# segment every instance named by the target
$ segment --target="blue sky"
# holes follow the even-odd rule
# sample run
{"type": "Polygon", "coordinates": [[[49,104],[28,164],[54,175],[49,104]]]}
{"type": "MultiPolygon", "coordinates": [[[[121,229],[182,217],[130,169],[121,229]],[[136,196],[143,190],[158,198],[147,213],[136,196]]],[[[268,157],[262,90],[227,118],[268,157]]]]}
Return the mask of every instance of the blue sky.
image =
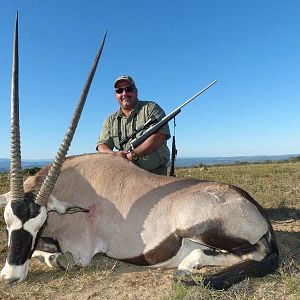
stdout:
{"type": "Polygon", "coordinates": [[[120,74],[132,74],[138,87],[140,100],[156,100],[168,113],[213,80],[218,80],[217,84],[184,108],[176,120],[176,132],[178,156],[222,156],[288,154],[300,153],[299,123],[300,101],[300,1],[238,1],[166,0],[138,1],[54,0],[8,1],[0,0],[0,106],[0,157],[9,157],[10,88],[13,29],[16,11],[19,10],[20,95],[21,149],[23,159],[46,159],[54,157],[64,135],[104,32],[108,30],[106,45],[79,124],[69,154],[77,154],[95,151],[95,144],[103,122],[107,115],[118,108],[113,93],[113,80],[120,74]]]}

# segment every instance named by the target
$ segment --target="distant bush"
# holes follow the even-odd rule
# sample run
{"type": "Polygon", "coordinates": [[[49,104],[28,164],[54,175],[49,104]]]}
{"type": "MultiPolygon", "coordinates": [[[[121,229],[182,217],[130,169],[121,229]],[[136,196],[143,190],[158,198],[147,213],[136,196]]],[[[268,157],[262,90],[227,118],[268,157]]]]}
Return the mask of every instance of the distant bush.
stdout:
{"type": "Polygon", "coordinates": [[[206,165],[202,163],[199,163],[193,167],[198,168],[207,168],[207,166],[206,165]]]}
{"type": "Polygon", "coordinates": [[[32,176],[38,172],[41,168],[39,167],[34,167],[32,168],[26,168],[22,170],[23,177],[24,176],[32,176]]]}
{"type": "MultiPolygon", "coordinates": [[[[8,192],[10,188],[10,174],[5,172],[0,172],[0,194],[2,194],[8,192]]],[[[38,172],[41,168],[37,167],[32,167],[34,168],[27,168],[22,170],[23,179],[25,180],[28,177],[33,175],[38,172]]]]}
{"type": "Polygon", "coordinates": [[[297,156],[293,158],[292,157],[291,161],[300,161],[300,156],[297,156]]]}

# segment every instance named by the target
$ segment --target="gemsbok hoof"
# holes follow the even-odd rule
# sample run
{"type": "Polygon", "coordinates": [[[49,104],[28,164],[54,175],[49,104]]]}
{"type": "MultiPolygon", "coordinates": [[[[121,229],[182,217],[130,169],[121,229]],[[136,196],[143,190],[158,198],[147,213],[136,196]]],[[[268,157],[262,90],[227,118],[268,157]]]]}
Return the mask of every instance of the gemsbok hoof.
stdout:
{"type": "Polygon", "coordinates": [[[56,261],[60,268],[64,269],[65,270],[69,269],[73,267],[74,267],[75,263],[72,253],[68,252],[64,252],[66,253],[62,253],[57,259],[57,261],[56,261]]]}

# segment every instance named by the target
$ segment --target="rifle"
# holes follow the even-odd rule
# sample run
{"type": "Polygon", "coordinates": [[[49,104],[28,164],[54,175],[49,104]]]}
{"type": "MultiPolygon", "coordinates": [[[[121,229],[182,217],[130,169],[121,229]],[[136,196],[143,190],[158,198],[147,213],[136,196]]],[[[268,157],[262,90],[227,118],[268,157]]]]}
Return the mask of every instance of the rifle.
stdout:
{"type": "Polygon", "coordinates": [[[129,151],[131,151],[138,147],[141,144],[152,135],[155,133],[162,127],[166,124],[178,114],[181,112],[181,108],[185,106],[186,105],[205,91],[218,81],[216,80],[215,80],[209,84],[196,94],[187,100],[169,114],[165,116],[162,120],[158,122],[154,125],[146,130],[140,137],[133,139],[130,143],[130,147],[129,151]]]}

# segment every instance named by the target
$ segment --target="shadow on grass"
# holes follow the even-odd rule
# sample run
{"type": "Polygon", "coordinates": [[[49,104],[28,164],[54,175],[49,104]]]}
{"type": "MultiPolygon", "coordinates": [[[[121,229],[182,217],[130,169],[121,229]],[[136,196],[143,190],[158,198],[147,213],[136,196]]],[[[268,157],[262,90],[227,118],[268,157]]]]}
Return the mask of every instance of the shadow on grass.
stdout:
{"type": "Polygon", "coordinates": [[[272,221],[286,221],[291,219],[296,220],[300,220],[300,209],[287,207],[280,207],[276,208],[271,208],[265,209],[267,213],[271,220],[272,221]]]}
{"type": "Polygon", "coordinates": [[[287,267],[291,270],[287,273],[295,273],[300,274],[300,255],[299,251],[300,247],[300,232],[278,231],[276,229],[275,234],[277,239],[282,267],[287,268],[287,267]]]}
{"type": "MultiPolygon", "coordinates": [[[[58,281],[63,281],[67,285],[71,284],[76,278],[82,280],[89,280],[92,282],[96,280],[109,280],[112,276],[117,275],[128,273],[130,274],[134,273],[138,273],[147,272],[148,268],[134,265],[130,264],[107,257],[104,253],[97,253],[93,258],[91,262],[88,266],[83,267],[75,266],[67,270],[57,269],[52,269],[47,266],[43,263],[35,259],[31,260],[29,273],[26,279],[26,283],[30,284],[34,284],[36,282],[42,282],[45,284],[58,281]]],[[[1,283],[0,286],[1,289],[1,283]]]]}
{"type": "Polygon", "coordinates": [[[275,233],[282,258],[287,261],[292,257],[300,267],[300,251],[299,253],[300,245],[300,230],[298,222],[296,222],[300,220],[300,209],[288,207],[284,207],[273,208],[269,208],[265,210],[274,224],[275,233]]]}

